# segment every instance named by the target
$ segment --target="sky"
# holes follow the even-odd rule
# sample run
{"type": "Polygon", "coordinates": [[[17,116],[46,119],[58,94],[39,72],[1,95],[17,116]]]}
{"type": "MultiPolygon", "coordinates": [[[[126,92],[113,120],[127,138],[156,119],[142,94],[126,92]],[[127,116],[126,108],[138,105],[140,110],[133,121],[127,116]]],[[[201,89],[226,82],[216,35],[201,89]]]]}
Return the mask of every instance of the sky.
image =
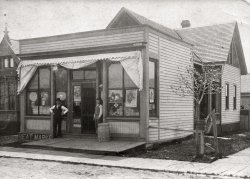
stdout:
{"type": "Polygon", "coordinates": [[[100,29],[104,29],[123,6],[141,15],[170,28],[181,28],[180,24],[182,20],[186,19],[190,20],[192,27],[204,26],[209,25],[237,21],[239,25],[240,34],[247,66],[250,74],[250,0],[72,0],[35,0],[0,0],[0,39],[2,39],[6,22],[8,28],[10,39],[20,39],[55,35],[95,30],[100,29]]]}

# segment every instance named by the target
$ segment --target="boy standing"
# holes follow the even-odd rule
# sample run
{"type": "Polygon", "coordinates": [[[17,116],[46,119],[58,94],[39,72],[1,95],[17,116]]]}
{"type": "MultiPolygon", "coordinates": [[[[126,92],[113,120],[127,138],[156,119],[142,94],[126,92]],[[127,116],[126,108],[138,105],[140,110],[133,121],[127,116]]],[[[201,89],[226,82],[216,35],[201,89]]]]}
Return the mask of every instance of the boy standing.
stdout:
{"type": "Polygon", "coordinates": [[[103,111],[102,102],[100,98],[97,98],[96,101],[95,113],[94,116],[95,124],[96,132],[98,128],[98,124],[102,122],[103,111]]]}

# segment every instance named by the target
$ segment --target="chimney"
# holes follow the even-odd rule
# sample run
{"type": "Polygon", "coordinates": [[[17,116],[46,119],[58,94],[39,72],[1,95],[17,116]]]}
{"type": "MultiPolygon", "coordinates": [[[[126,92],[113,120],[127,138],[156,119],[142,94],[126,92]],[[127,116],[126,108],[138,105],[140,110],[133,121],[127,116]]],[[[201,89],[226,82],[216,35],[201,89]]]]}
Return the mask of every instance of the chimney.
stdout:
{"type": "Polygon", "coordinates": [[[191,26],[190,21],[188,20],[182,20],[181,24],[182,28],[186,28],[191,26]]]}

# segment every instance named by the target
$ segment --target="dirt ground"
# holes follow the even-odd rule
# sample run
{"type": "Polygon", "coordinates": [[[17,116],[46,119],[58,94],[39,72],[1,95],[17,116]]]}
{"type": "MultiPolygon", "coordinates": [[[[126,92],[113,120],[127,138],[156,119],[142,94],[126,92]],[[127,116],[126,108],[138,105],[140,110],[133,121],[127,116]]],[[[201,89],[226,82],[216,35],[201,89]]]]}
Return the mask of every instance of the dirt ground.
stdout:
{"type": "Polygon", "coordinates": [[[0,158],[0,179],[12,179],[16,178],[21,179],[67,179],[76,179],[80,178],[89,179],[160,179],[164,178],[181,179],[185,179],[189,178],[196,179],[208,179],[212,178],[215,179],[220,177],[214,176],[197,175],[185,174],[180,174],[163,172],[159,172],[140,170],[135,170],[118,168],[110,167],[94,166],[78,164],[79,165],[55,162],[39,161],[22,159],[18,158],[0,158]]]}
{"type": "MultiPolygon", "coordinates": [[[[152,149],[147,150],[143,150],[139,149],[133,150],[127,153],[122,154],[122,156],[131,157],[149,158],[164,159],[184,161],[192,161],[208,163],[214,161],[215,153],[213,149],[213,138],[214,137],[210,136],[205,137],[205,142],[209,147],[205,146],[205,154],[203,158],[196,159],[194,158],[196,153],[195,142],[194,138],[192,137],[182,140],[166,143],[154,146],[152,149]]],[[[247,139],[245,134],[239,134],[235,134],[227,135],[223,137],[218,139],[219,143],[219,147],[221,152],[221,157],[225,157],[232,154],[236,153],[241,150],[250,147],[250,140],[247,139]]]]}

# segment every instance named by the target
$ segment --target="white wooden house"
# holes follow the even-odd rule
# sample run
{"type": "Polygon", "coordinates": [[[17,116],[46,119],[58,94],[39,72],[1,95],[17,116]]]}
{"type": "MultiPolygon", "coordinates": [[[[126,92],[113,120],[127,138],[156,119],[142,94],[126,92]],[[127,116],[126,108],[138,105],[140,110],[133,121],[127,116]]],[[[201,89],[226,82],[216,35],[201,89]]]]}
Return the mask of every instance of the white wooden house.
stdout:
{"type": "Polygon", "coordinates": [[[205,108],[206,114],[210,113],[213,108],[219,115],[220,121],[219,128],[221,132],[225,132],[239,130],[240,124],[240,103],[241,81],[241,75],[247,74],[247,70],[243,51],[237,22],[233,22],[229,23],[207,26],[203,27],[189,28],[184,28],[177,31],[180,36],[194,45],[193,50],[198,57],[204,64],[212,65],[216,65],[221,67],[221,82],[222,90],[221,95],[212,95],[207,97],[203,107],[205,108]]]}

